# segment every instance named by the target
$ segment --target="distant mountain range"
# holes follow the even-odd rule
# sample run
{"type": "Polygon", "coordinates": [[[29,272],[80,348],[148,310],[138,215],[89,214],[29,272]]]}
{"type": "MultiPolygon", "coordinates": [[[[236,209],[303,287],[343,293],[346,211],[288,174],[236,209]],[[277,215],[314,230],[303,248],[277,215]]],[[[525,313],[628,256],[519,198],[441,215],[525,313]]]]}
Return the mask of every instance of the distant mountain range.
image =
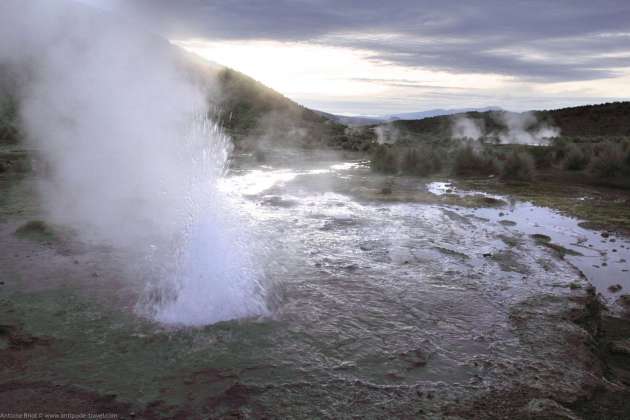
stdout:
{"type": "MultiPolygon", "coordinates": [[[[550,110],[531,111],[524,113],[518,113],[506,111],[472,111],[456,114],[436,116],[413,120],[398,120],[383,122],[376,128],[382,133],[390,133],[390,137],[394,137],[396,142],[412,143],[441,141],[452,138],[454,122],[463,119],[474,124],[482,129],[484,137],[500,136],[514,130],[518,132],[534,134],[546,128],[552,129],[558,135],[571,138],[598,141],[604,138],[630,138],[630,102],[614,102],[594,105],[589,105],[550,110]]],[[[376,130],[371,127],[365,125],[362,130],[376,130]]]]}
{"type": "Polygon", "coordinates": [[[501,111],[503,108],[491,106],[490,107],[478,108],[468,108],[446,109],[433,109],[424,111],[394,114],[387,115],[381,118],[388,121],[397,120],[415,120],[439,116],[459,114],[471,112],[501,111]]]}
{"type": "Polygon", "coordinates": [[[434,117],[467,113],[468,112],[477,112],[500,111],[503,109],[499,107],[489,106],[491,107],[475,108],[433,109],[424,111],[403,113],[382,115],[383,116],[347,116],[334,114],[318,111],[320,115],[338,122],[338,123],[350,126],[359,126],[380,124],[385,122],[401,120],[417,120],[434,117]]]}
{"type": "MultiPolygon", "coordinates": [[[[149,35],[152,47],[161,49],[172,55],[191,79],[207,92],[212,115],[231,137],[238,149],[251,150],[273,145],[310,148],[329,147],[351,150],[368,150],[374,143],[379,133],[386,129],[414,142],[419,141],[451,137],[453,114],[473,120],[489,132],[499,132],[505,129],[500,122],[506,117],[517,116],[498,107],[443,109],[437,109],[372,117],[366,116],[342,116],[309,109],[295,102],[257,81],[239,72],[214,63],[210,63],[173,46],[166,40],[149,35]]],[[[616,136],[630,137],[630,101],[533,112],[536,122],[527,126],[527,130],[535,129],[544,124],[559,129],[562,135],[575,137],[616,136]]],[[[20,136],[18,123],[19,107],[16,74],[0,67],[0,145],[16,143],[20,136]]],[[[85,7],[84,13],[95,13],[92,9],[85,7]]]]}

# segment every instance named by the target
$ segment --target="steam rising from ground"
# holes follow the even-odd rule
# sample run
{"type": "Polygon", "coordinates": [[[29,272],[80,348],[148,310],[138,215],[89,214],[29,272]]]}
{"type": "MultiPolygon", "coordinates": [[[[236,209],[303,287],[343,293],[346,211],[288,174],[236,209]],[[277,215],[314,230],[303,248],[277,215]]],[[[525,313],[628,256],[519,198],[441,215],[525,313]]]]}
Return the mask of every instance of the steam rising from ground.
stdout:
{"type": "Polygon", "coordinates": [[[377,137],[378,144],[393,144],[397,141],[400,136],[399,130],[390,124],[385,125],[380,125],[375,128],[374,131],[377,137]]]}
{"type": "Polygon", "coordinates": [[[506,132],[502,132],[499,136],[501,143],[511,143],[533,145],[541,145],[546,144],[552,138],[560,135],[559,129],[543,124],[539,123],[534,113],[528,112],[518,114],[513,113],[504,112],[500,113],[501,121],[506,127],[506,132]]]}
{"type": "Polygon", "coordinates": [[[480,122],[474,119],[462,116],[456,116],[452,122],[452,134],[453,138],[458,139],[466,139],[479,140],[483,136],[483,132],[482,121],[480,122]]]}
{"type": "Polygon", "coordinates": [[[191,83],[175,64],[175,53],[161,40],[138,34],[130,27],[82,6],[59,1],[23,1],[3,0],[0,4],[0,63],[23,76],[18,80],[22,122],[30,141],[50,167],[41,188],[46,208],[54,222],[75,228],[84,240],[113,247],[128,257],[128,263],[147,283],[147,293],[139,304],[142,311],[168,323],[201,324],[263,313],[265,309],[254,261],[247,251],[245,236],[228,217],[229,212],[215,188],[215,180],[224,173],[230,142],[206,117],[207,113],[203,92],[191,83]]]}
{"type": "Polygon", "coordinates": [[[491,115],[498,126],[502,128],[498,130],[492,131],[485,126],[483,118],[475,118],[465,115],[458,115],[452,119],[451,124],[452,138],[457,139],[479,140],[483,138],[505,144],[513,144],[542,145],[547,144],[549,140],[560,135],[560,130],[557,128],[540,121],[533,112],[518,113],[506,112],[496,112],[491,115]]]}

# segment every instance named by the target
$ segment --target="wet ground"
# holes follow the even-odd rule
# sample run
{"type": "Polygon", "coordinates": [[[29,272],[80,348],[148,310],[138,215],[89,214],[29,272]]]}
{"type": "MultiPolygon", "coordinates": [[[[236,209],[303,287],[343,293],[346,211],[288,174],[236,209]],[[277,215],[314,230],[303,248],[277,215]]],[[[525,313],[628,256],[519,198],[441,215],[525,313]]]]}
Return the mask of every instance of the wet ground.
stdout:
{"type": "MultiPolygon", "coordinates": [[[[375,175],[359,160],[315,154],[305,161],[289,154],[260,165],[245,157],[237,160],[221,187],[248,225],[270,288],[270,317],[224,322],[197,329],[165,327],[134,315],[134,301],[141,289],[118,264],[116,252],[76,244],[71,237],[39,240],[18,237],[13,233],[24,221],[38,217],[37,206],[17,205],[30,194],[28,179],[17,187],[6,186],[0,235],[4,250],[0,258],[0,294],[1,412],[63,410],[50,401],[66,401],[66,413],[90,407],[143,418],[165,417],[374,418],[575,418],[594,409],[588,401],[625,392],[622,381],[612,378],[599,353],[600,308],[588,285],[590,280],[611,301],[630,288],[628,279],[629,239],[580,228],[576,220],[544,208],[478,192],[458,190],[446,183],[375,175]],[[613,283],[623,286],[617,293],[606,291],[613,283]]],[[[622,363],[628,360],[622,351],[617,353],[622,363]]]]}

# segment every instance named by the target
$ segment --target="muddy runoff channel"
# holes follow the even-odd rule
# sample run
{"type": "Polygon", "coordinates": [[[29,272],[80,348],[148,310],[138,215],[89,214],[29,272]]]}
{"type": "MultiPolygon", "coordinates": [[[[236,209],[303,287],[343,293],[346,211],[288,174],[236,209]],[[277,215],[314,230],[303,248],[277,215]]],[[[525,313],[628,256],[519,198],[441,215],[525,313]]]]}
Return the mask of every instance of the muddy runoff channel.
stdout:
{"type": "MultiPolygon", "coordinates": [[[[51,401],[87,401],[126,415],[132,411],[144,418],[178,416],[313,417],[500,418],[507,415],[519,418],[578,418],[593,409],[586,402],[623,391],[623,385],[610,375],[598,346],[601,306],[589,283],[609,287],[603,277],[616,275],[614,283],[623,283],[624,259],[629,260],[627,238],[603,238],[600,232],[580,230],[576,221],[547,209],[471,191],[458,191],[448,184],[375,175],[359,160],[341,161],[315,153],[295,166],[297,152],[257,165],[250,156],[238,158],[220,188],[237,204],[265,256],[265,272],[274,288],[270,317],[224,322],[196,329],[167,328],[133,315],[133,286],[121,280],[118,290],[110,290],[115,275],[115,257],[102,250],[34,243],[11,235],[20,215],[2,223],[3,240],[17,251],[3,258],[1,352],[4,356],[0,401],[32,401],[44,406],[51,401]],[[36,281],[63,274],[65,280],[40,287],[36,281]],[[49,264],[48,274],[35,273],[37,264],[49,264]]],[[[615,299],[609,292],[603,299],[615,299]]]]}

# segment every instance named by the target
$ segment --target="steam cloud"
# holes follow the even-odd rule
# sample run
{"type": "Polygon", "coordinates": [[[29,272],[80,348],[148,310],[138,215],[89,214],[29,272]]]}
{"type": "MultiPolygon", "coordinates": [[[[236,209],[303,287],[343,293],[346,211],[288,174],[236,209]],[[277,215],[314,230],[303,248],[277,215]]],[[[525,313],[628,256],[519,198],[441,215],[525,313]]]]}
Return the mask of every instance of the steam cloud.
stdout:
{"type": "Polygon", "coordinates": [[[539,145],[547,144],[549,140],[560,135],[560,130],[545,123],[539,121],[534,113],[530,112],[520,113],[502,112],[492,114],[497,124],[503,128],[498,131],[494,131],[488,132],[482,119],[472,118],[464,115],[460,115],[453,118],[451,122],[451,135],[453,139],[462,140],[472,140],[476,141],[484,138],[504,144],[516,144],[539,145]]]}
{"type": "Polygon", "coordinates": [[[206,117],[207,111],[203,92],[189,80],[177,65],[173,51],[163,40],[140,34],[129,26],[81,5],[63,1],[35,0],[3,0],[0,4],[0,64],[18,78],[14,80],[21,107],[21,119],[29,141],[51,168],[41,187],[42,196],[51,221],[76,229],[83,240],[113,247],[129,258],[128,264],[145,277],[147,292],[141,301],[142,311],[166,323],[201,324],[264,313],[265,307],[252,256],[248,253],[245,236],[235,228],[225,204],[215,189],[215,180],[224,173],[230,142],[206,117]]]}
{"type": "Polygon", "coordinates": [[[560,135],[559,129],[543,124],[539,123],[535,115],[531,112],[520,113],[520,114],[505,112],[501,114],[501,122],[505,125],[507,132],[499,134],[500,143],[510,143],[534,145],[539,145],[546,144],[552,138],[560,135]]]}
{"type": "Polygon", "coordinates": [[[457,116],[452,123],[452,137],[456,139],[466,139],[479,140],[483,136],[483,132],[482,121],[480,122],[471,118],[466,117],[462,116],[457,116]]]}

